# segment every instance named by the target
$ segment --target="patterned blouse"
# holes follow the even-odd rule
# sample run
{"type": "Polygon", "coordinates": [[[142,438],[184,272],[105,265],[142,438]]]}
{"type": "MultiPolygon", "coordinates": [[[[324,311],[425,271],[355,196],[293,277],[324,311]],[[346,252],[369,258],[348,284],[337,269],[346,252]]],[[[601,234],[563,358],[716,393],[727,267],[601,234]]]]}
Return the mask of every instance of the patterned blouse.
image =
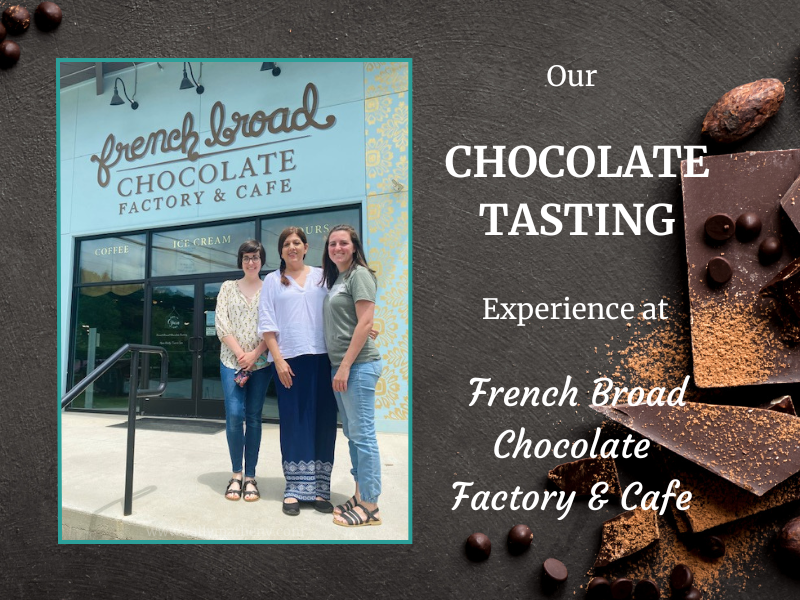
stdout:
{"type": "MultiPolygon", "coordinates": [[[[217,297],[215,324],[217,335],[221,341],[224,336],[233,334],[243,351],[249,352],[255,349],[261,341],[257,331],[258,325],[258,311],[261,289],[257,291],[253,299],[249,303],[239,288],[235,280],[223,282],[217,297]]],[[[222,341],[220,356],[221,362],[227,367],[233,369],[240,369],[234,352],[222,341]]],[[[262,366],[254,366],[254,371],[267,366],[264,360],[262,366]]]]}

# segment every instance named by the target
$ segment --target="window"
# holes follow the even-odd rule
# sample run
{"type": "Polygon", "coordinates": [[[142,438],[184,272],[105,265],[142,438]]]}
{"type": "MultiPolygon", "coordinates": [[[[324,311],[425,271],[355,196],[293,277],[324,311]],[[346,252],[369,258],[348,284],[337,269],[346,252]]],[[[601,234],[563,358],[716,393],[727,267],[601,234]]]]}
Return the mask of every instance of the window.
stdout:
{"type": "Polygon", "coordinates": [[[266,260],[265,269],[272,270],[279,268],[280,264],[280,256],[278,250],[278,239],[284,228],[291,226],[302,227],[308,239],[309,249],[305,261],[305,265],[321,267],[325,239],[329,230],[336,225],[345,224],[352,225],[361,237],[360,211],[358,207],[349,207],[343,209],[339,209],[296,215],[269,217],[263,218],[261,222],[261,239],[266,251],[266,260]]]}

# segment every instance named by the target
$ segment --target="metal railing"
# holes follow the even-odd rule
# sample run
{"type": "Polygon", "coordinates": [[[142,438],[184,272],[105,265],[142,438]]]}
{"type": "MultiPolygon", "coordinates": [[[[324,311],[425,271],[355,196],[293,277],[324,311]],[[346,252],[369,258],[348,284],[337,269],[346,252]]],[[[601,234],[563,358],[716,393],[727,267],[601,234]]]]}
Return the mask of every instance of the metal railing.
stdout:
{"type": "Polygon", "coordinates": [[[132,496],[136,411],[136,400],[140,398],[161,396],[166,389],[168,370],[168,357],[167,352],[163,347],[137,344],[125,344],[104,361],[63,397],[61,403],[61,409],[65,408],[123,357],[129,352],[131,353],[131,368],[128,413],[125,496],[124,497],[124,516],[129,516],[132,512],[132,496]],[[161,356],[160,380],[158,387],[153,389],[139,390],[139,359],[141,354],[157,354],[161,356]]]}

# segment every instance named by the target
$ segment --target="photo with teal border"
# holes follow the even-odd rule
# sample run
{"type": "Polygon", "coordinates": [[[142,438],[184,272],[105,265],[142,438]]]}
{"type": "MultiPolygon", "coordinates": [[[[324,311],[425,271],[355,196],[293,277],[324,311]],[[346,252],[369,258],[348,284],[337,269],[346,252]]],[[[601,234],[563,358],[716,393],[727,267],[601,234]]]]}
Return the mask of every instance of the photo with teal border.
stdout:
{"type": "Polygon", "coordinates": [[[109,59],[85,58],[57,60],[58,220],[58,421],[59,543],[195,543],[408,544],[412,543],[411,308],[411,59],[109,59]]]}

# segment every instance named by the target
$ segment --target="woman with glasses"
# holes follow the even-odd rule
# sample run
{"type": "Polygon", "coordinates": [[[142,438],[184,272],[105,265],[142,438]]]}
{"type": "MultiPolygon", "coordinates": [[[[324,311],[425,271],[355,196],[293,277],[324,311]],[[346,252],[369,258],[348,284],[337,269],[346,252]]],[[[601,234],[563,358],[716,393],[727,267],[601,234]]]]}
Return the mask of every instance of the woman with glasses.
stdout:
{"type": "Polygon", "coordinates": [[[260,495],[255,478],[262,432],[262,410],[271,376],[271,368],[265,356],[266,344],[258,334],[258,309],[262,285],[260,271],[265,258],[265,251],[261,243],[252,239],[244,242],[238,250],[237,265],[243,272],[243,277],[223,283],[218,294],[215,317],[216,332],[221,342],[220,367],[225,403],[227,439],[233,472],[225,493],[227,499],[235,501],[244,496],[244,500],[250,502],[258,500],[260,495]]]}

